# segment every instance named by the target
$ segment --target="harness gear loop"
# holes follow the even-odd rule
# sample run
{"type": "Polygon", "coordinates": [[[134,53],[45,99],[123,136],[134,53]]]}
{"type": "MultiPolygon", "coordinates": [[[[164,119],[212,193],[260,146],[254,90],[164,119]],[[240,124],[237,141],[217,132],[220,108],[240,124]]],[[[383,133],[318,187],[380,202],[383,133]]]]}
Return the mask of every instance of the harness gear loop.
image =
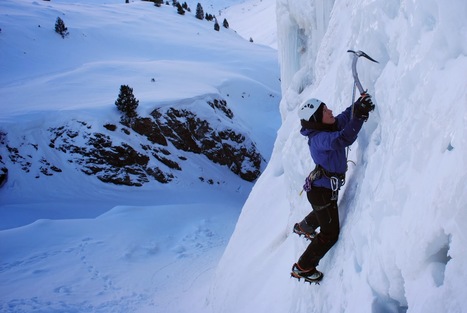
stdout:
{"type": "Polygon", "coordinates": [[[301,192],[300,191],[300,196],[302,195],[303,191],[307,192],[311,191],[311,189],[313,181],[317,180],[317,179],[321,178],[322,175],[319,164],[318,166],[317,164],[315,167],[306,178],[305,181],[305,183],[301,192]]]}
{"type": "Polygon", "coordinates": [[[330,181],[331,188],[332,192],[331,200],[337,200],[338,198],[338,192],[341,186],[342,187],[345,183],[345,174],[333,173],[327,171],[321,166],[320,165],[321,171],[325,177],[327,177],[330,181]]]}

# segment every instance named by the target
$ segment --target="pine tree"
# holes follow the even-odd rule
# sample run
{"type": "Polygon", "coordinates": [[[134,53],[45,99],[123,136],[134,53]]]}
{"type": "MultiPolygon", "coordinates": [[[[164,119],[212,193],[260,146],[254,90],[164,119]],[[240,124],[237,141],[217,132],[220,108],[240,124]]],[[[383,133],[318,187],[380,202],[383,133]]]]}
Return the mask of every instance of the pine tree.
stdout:
{"type": "Polygon", "coordinates": [[[223,23],[223,28],[224,26],[227,30],[229,28],[229,24],[227,20],[224,18],[223,23]]]}
{"type": "Polygon", "coordinates": [[[196,14],[196,18],[197,18],[201,20],[205,19],[204,18],[204,11],[202,6],[199,2],[197,5],[196,14]]]}
{"type": "Polygon", "coordinates": [[[217,21],[217,20],[216,18],[214,26],[214,30],[219,31],[220,29],[220,27],[217,21]]]}
{"type": "Polygon", "coordinates": [[[63,21],[60,17],[57,17],[57,19],[55,25],[55,32],[59,34],[64,38],[68,35],[69,35],[69,33],[66,26],[65,25],[63,21]]]}
{"type": "Polygon", "coordinates": [[[119,94],[117,99],[115,103],[119,111],[123,112],[121,119],[123,123],[131,123],[137,115],[136,109],[139,105],[139,101],[134,97],[133,93],[133,89],[126,85],[121,85],[119,94]]]}
{"type": "Polygon", "coordinates": [[[182,5],[179,4],[181,3],[177,3],[177,12],[178,14],[183,15],[185,14],[185,10],[183,9],[182,5]]]}

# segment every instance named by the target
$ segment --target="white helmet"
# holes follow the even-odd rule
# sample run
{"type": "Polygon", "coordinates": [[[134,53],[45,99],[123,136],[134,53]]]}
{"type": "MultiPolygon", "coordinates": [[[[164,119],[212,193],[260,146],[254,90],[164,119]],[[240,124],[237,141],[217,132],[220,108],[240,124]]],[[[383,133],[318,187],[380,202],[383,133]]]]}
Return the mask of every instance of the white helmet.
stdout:
{"type": "Polygon", "coordinates": [[[303,120],[308,121],[318,109],[323,102],[317,99],[313,98],[311,99],[306,100],[308,101],[303,102],[299,109],[298,113],[300,120],[303,120]]]}

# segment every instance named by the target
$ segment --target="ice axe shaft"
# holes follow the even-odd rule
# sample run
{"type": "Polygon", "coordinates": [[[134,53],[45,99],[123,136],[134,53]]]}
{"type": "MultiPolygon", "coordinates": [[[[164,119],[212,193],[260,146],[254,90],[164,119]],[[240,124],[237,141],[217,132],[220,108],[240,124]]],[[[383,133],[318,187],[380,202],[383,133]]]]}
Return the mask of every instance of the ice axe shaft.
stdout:
{"type": "Polygon", "coordinates": [[[373,62],[378,63],[380,63],[369,56],[364,52],[360,50],[357,51],[349,50],[347,52],[353,53],[352,70],[353,75],[355,84],[359,90],[360,94],[364,94],[366,92],[362,86],[362,85],[359,79],[356,66],[357,66],[357,62],[360,56],[361,57],[362,56],[373,62]]]}

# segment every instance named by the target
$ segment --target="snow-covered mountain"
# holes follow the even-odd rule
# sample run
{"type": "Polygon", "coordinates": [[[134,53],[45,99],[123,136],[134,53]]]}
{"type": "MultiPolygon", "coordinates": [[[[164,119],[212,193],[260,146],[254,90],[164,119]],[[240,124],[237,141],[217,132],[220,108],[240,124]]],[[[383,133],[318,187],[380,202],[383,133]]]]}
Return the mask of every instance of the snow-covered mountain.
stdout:
{"type": "MultiPolygon", "coordinates": [[[[0,116],[0,172],[3,178],[0,192],[0,311],[11,312],[84,312],[149,312],[154,310],[180,312],[203,307],[212,273],[232,231],[240,210],[253,184],[269,158],[279,125],[280,77],[276,51],[269,47],[252,43],[238,35],[233,28],[214,31],[214,22],[195,19],[196,2],[182,17],[172,5],[154,6],[153,2],[133,1],[55,1],[9,0],[0,2],[0,97],[2,112],[0,116]],[[135,120],[122,123],[122,114],[115,105],[121,85],[129,85],[139,103],[135,120]],[[58,17],[64,21],[68,34],[63,38],[53,30],[58,17]]],[[[216,1],[219,10],[233,3],[216,1]]]]}
{"type": "Polygon", "coordinates": [[[218,268],[211,295],[213,312],[467,312],[467,248],[467,87],[467,4],[464,0],[444,3],[437,1],[293,1],[277,0],[278,41],[283,98],[281,103],[282,123],[268,167],[254,187],[244,207],[231,239],[218,268]],[[289,276],[292,265],[306,248],[307,242],[292,233],[293,225],[309,213],[310,207],[305,196],[299,195],[306,176],[313,168],[306,141],[299,133],[298,105],[310,96],[322,99],[337,115],[351,104],[353,82],[349,49],[362,50],[380,62],[376,65],[361,57],[357,64],[360,78],[363,85],[374,98],[376,107],[350,151],[346,185],[339,195],[341,232],[338,242],[322,260],[318,268],[324,272],[324,281],[318,286],[301,283],[289,276]]]}

